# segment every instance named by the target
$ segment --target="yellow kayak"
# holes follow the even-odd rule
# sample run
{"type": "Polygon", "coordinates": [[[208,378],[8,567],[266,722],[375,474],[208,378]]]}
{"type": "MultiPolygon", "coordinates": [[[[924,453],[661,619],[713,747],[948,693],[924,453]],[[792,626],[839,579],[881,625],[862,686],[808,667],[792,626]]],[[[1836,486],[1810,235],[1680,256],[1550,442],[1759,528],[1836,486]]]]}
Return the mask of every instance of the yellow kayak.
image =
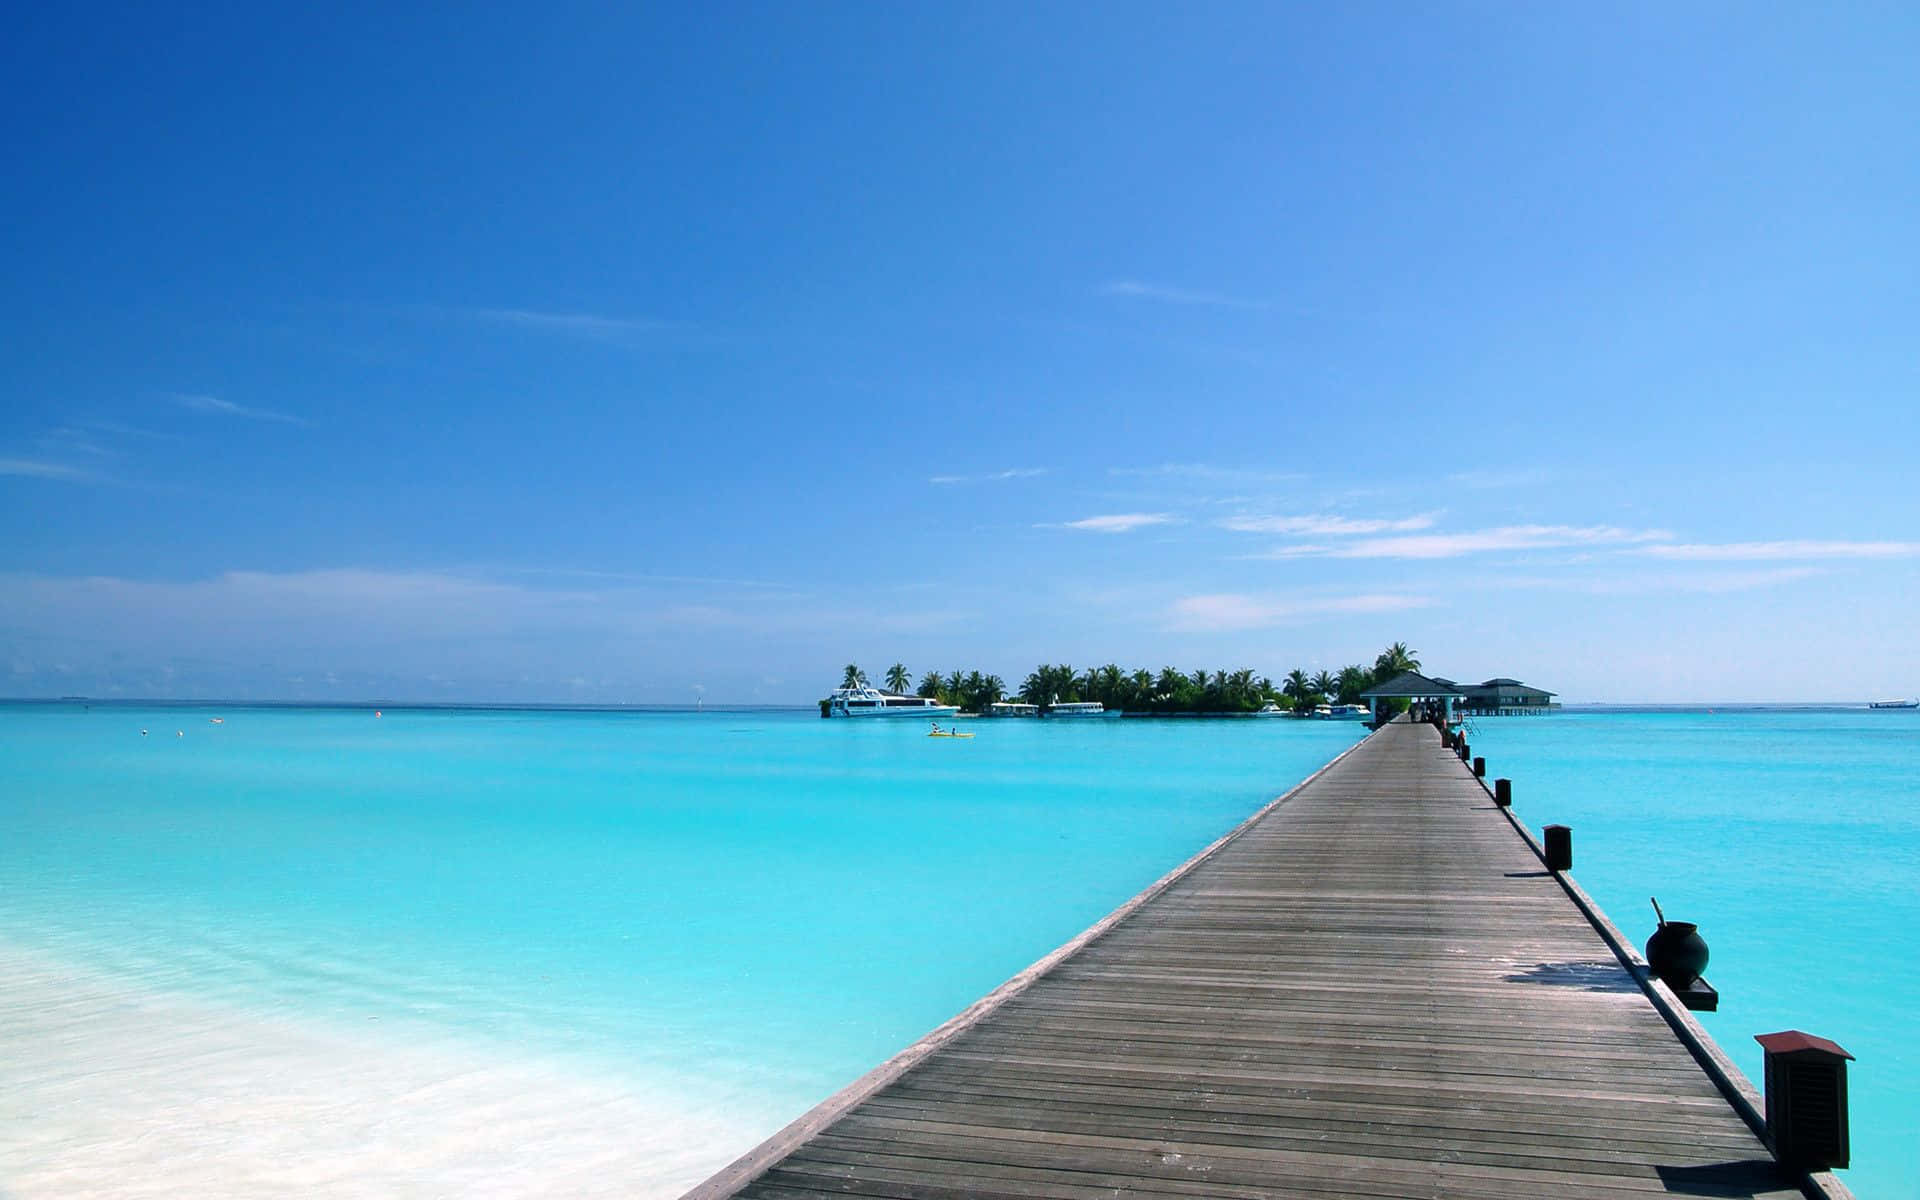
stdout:
{"type": "Polygon", "coordinates": [[[939,731],[931,731],[925,736],[939,738],[971,738],[975,736],[972,732],[946,731],[939,731]]]}

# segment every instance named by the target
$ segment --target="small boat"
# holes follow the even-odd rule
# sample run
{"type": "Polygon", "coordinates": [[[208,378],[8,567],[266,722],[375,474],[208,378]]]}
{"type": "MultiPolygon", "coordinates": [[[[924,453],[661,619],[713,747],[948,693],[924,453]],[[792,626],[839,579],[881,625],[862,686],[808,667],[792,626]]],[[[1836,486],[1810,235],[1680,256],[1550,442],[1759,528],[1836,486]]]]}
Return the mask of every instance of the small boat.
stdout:
{"type": "Polygon", "coordinates": [[[1072,718],[1081,719],[1117,718],[1123,715],[1120,710],[1107,709],[1101,701],[1063,702],[1056,701],[1045,710],[1043,717],[1050,719],[1072,718]]]}
{"type": "Polygon", "coordinates": [[[1289,711],[1270,699],[1259,709],[1255,711],[1253,715],[1263,717],[1279,717],[1289,715],[1289,711]]]}
{"type": "Polygon", "coordinates": [[[1920,708],[1920,699],[1891,699],[1872,702],[1868,706],[1872,709],[1913,709],[1920,708]]]}
{"type": "Polygon", "coordinates": [[[954,730],[943,730],[936,727],[925,736],[937,738],[971,738],[975,736],[973,732],[965,732],[954,730]]]}

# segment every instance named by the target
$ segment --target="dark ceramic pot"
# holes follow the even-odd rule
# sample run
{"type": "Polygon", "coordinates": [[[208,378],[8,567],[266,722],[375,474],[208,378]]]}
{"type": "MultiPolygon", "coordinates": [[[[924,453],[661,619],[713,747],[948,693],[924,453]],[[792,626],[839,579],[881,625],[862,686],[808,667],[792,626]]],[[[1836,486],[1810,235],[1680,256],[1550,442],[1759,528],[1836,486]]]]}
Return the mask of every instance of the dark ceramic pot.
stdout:
{"type": "Polygon", "coordinates": [[[1671,985],[1678,987],[1687,985],[1701,976],[1709,960],[1709,948],[1692,922],[1667,921],[1659,927],[1646,944],[1646,959],[1653,972],[1671,985]]]}

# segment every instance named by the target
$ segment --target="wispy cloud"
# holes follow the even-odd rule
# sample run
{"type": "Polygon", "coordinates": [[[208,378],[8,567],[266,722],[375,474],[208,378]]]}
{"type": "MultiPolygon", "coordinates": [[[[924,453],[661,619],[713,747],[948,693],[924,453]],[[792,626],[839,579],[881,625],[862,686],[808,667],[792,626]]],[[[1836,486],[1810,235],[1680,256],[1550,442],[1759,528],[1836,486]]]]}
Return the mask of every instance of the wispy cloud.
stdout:
{"type": "Polygon", "coordinates": [[[1234,632],[1294,623],[1321,616],[1396,612],[1425,607],[1432,603],[1431,597],[1390,593],[1369,593],[1313,599],[1273,599],[1234,593],[1193,595],[1176,600],[1170,611],[1168,629],[1178,632],[1234,632]]]}
{"type": "Polygon", "coordinates": [[[199,579],[159,581],[108,577],[53,577],[0,571],[0,623],[16,644],[41,646],[43,663],[77,653],[95,673],[117,670],[113,665],[200,661],[227,670],[295,671],[311,679],[324,669],[369,676],[430,671],[464,678],[466,673],[551,675],[584,667],[616,673],[628,682],[657,677],[659,656],[674,653],[722,658],[742,635],[790,637],[811,644],[838,644],[880,634],[923,635],[964,629],[979,618],[973,606],[920,606],[907,613],[883,601],[827,606],[794,604],[791,594],[693,581],[668,591],[652,576],[643,584],[581,580],[550,586],[440,569],[321,568],[288,572],[230,571],[199,579]]]}
{"type": "Polygon", "coordinates": [[[1666,559],[1700,561],[1784,561],[1818,559],[1876,559],[1920,556],[1920,542],[1892,541],[1782,540],[1718,544],[1680,543],[1647,546],[1642,553],[1666,559]]]}
{"type": "Polygon", "coordinates": [[[189,394],[178,394],[173,397],[175,403],[189,410],[213,415],[226,416],[258,421],[289,424],[308,427],[311,423],[301,417],[279,411],[246,406],[211,395],[189,394]]]}
{"type": "Polygon", "coordinates": [[[40,459],[18,458],[0,458],[0,476],[11,476],[75,482],[93,482],[97,477],[90,472],[70,464],[40,459]]]}
{"type": "Polygon", "coordinates": [[[1351,518],[1328,514],[1281,516],[1242,516],[1223,519],[1217,523],[1223,528],[1242,532],[1315,536],[1351,536],[1428,529],[1434,524],[1435,515],[1430,513],[1394,519],[1351,518]]]}
{"type": "Polygon", "coordinates": [[[638,336],[686,329],[680,322],[648,318],[620,317],[574,312],[550,312],[524,309],[480,308],[464,310],[475,319],[534,331],[571,336],[606,342],[627,343],[638,336]]]}
{"type": "Polygon", "coordinates": [[[1245,558],[1278,559],[1305,557],[1424,559],[1445,559],[1480,553],[1578,547],[1627,546],[1670,539],[1673,534],[1662,530],[1634,530],[1611,526],[1517,525],[1484,530],[1361,539],[1331,546],[1284,546],[1245,558]]]}
{"type": "Polygon", "coordinates": [[[1263,303],[1213,292],[1154,284],[1133,280],[1116,280],[1103,285],[1097,290],[1099,295],[1114,297],[1150,300],[1181,305],[1219,307],[1241,309],[1261,309],[1267,307],[1263,303]]]}
{"type": "Polygon", "coordinates": [[[1127,513],[1103,515],[1051,525],[1041,524],[1037,528],[1057,527],[1109,534],[1127,533],[1142,528],[1174,524],[1178,523],[1178,518],[1166,513],[1127,513]]]}
{"type": "Polygon", "coordinates": [[[930,477],[928,482],[937,485],[955,485],[979,483],[1038,477],[1047,474],[1047,468],[1015,468],[977,475],[941,475],[930,477]]]}
{"type": "Polygon", "coordinates": [[[150,430],[115,421],[102,419],[86,419],[75,422],[80,427],[98,432],[120,436],[150,440],[179,441],[181,435],[150,430]]]}

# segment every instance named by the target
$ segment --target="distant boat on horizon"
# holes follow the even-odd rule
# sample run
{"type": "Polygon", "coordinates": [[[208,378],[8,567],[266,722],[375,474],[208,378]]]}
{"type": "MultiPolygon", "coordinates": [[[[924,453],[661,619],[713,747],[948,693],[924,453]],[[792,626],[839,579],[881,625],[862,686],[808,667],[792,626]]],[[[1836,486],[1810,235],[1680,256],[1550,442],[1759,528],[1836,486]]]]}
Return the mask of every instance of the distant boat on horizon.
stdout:
{"type": "Polygon", "coordinates": [[[1116,718],[1123,715],[1121,711],[1106,709],[1103,703],[1096,701],[1056,702],[1046,708],[1042,716],[1048,718],[1116,718]]]}
{"type": "Polygon", "coordinates": [[[1913,709],[1920,708],[1920,699],[1892,699],[1870,702],[1869,709],[1913,709]]]}

